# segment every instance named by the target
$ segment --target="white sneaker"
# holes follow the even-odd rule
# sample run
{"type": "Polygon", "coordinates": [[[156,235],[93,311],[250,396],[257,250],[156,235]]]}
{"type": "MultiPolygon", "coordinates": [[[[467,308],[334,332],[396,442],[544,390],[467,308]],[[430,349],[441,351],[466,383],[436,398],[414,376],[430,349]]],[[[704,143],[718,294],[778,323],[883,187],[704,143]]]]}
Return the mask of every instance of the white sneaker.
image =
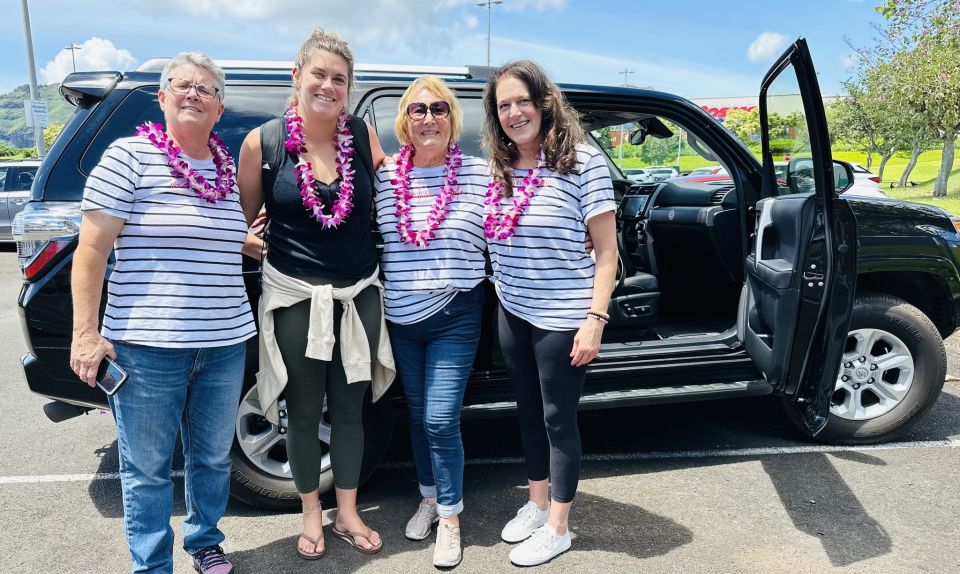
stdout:
{"type": "Polygon", "coordinates": [[[439,521],[439,516],[437,512],[436,504],[429,504],[421,502],[417,510],[407,523],[405,530],[405,535],[408,539],[415,540],[423,540],[429,536],[433,525],[439,521]]]}
{"type": "Polygon", "coordinates": [[[524,506],[520,508],[515,517],[508,522],[502,530],[501,537],[505,542],[512,543],[520,542],[528,538],[537,529],[546,524],[549,514],[549,506],[544,510],[540,510],[534,501],[528,501],[524,506]]]}
{"type": "Polygon", "coordinates": [[[433,565],[439,568],[450,568],[458,565],[462,559],[461,535],[459,527],[455,527],[449,524],[443,523],[438,526],[436,542],[434,552],[433,565]]]}
{"type": "Polygon", "coordinates": [[[571,539],[569,530],[562,535],[558,535],[552,527],[546,524],[533,532],[526,540],[511,551],[509,557],[512,563],[519,566],[535,566],[546,562],[569,549],[571,545],[571,539]]]}

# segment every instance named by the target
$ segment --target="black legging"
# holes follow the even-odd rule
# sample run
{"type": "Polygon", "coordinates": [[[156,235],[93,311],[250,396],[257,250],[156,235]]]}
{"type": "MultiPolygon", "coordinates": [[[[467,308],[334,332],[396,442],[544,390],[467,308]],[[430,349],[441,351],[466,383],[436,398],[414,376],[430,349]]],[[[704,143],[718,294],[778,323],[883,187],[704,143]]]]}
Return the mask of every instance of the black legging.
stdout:
{"type": "MultiPolygon", "coordinates": [[[[362,416],[364,397],[370,381],[347,383],[340,355],[339,332],[343,305],[335,303],[333,330],[337,339],[330,362],[305,357],[311,300],[307,299],[288,308],[274,310],[276,339],[288,373],[288,381],[284,390],[289,422],[286,449],[296,489],[303,494],[318,489],[322,455],[318,434],[325,394],[331,425],[330,454],[335,486],[342,489],[357,489],[364,450],[364,436],[362,416]]],[[[377,287],[369,286],[356,296],[354,302],[370,344],[371,357],[375,359],[382,311],[377,287]]],[[[314,284],[333,283],[335,287],[345,286],[329,280],[300,277],[314,284]]]]}
{"type": "Polygon", "coordinates": [[[539,481],[549,478],[551,482],[551,499],[562,503],[573,502],[577,488],[580,468],[581,446],[577,418],[577,409],[585,378],[586,366],[572,367],[570,354],[576,331],[551,331],[538,328],[506,311],[501,306],[499,316],[499,339],[507,370],[515,392],[520,423],[521,436],[529,481],[539,481]]]}

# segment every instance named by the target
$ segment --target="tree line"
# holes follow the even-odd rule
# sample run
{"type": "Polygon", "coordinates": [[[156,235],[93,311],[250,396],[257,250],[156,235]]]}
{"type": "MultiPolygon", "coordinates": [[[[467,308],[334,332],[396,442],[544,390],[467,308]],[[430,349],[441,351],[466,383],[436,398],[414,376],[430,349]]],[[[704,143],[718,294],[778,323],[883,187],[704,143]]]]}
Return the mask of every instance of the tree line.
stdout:
{"type": "Polygon", "coordinates": [[[858,64],[856,75],[845,83],[846,96],[833,103],[828,110],[832,137],[848,142],[858,142],[867,152],[867,168],[871,167],[874,153],[879,156],[878,175],[882,176],[887,161],[898,151],[910,151],[911,157],[899,181],[899,186],[904,188],[920,154],[927,149],[943,147],[942,159],[934,185],[933,196],[946,196],[949,176],[953,168],[955,143],[960,131],[960,0],[887,0],[876,8],[885,17],[885,24],[877,29],[878,34],[874,46],[857,48],[858,64]]]}

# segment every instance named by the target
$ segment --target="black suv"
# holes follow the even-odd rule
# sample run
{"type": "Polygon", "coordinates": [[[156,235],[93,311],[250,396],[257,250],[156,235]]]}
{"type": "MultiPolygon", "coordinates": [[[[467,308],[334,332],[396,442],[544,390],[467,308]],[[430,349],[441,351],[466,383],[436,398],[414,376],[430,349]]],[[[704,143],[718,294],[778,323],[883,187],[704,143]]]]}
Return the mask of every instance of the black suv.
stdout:
{"type": "MultiPolygon", "coordinates": [[[[637,89],[570,85],[562,86],[596,148],[603,149],[613,131],[632,123],[631,141],[639,146],[653,138],[681,138],[688,151],[727,168],[728,179],[634,183],[609,161],[618,200],[618,237],[621,265],[601,352],[590,368],[581,406],[585,409],[775,394],[783,397],[787,415],[807,434],[832,443],[868,443],[891,439],[931,406],[941,391],[947,367],[942,339],[958,328],[960,238],[951,216],[937,208],[885,200],[867,200],[841,195],[854,179],[847,166],[833,164],[821,96],[807,46],[801,38],[784,53],[763,80],[760,93],[762,162],[699,106],[674,95],[637,89]],[[770,138],[793,139],[792,159],[785,170],[775,171],[770,138]],[[772,114],[802,114],[802,120],[784,133],[766,133],[772,114]]],[[[108,144],[146,120],[161,121],[156,95],[162,61],[150,61],[135,73],[87,72],[68,75],[60,91],[78,109],[42,164],[28,207],[14,225],[25,279],[19,301],[29,352],[22,360],[29,388],[54,400],[44,410],[55,421],[107,404],[102,393],[79,382],[68,366],[71,325],[70,272],[84,181],[108,144]]],[[[235,496],[254,505],[284,509],[298,500],[286,461],[284,420],[276,427],[263,418],[254,377],[258,362],[256,342],[252,339],[233,448],[235,496]]],[[[375,127],[386,151],[399,149],[392,128],[399,98],[413,76],[428,72],[445,78],[465,107],[464,152],[479,156],[480,98],[488,68],[402,69],[359,65],[352,111],[375,127]]],[[[217,129],[234,154],[250,128],[281,114],[290,91],[289,64],[225,63],[228,87],[225,113],[217,129]]],[[[515,407],[492,328],[496,297],[488,296],[484,333],[465,400],[464,416],[510,414],[515,407]]],[[[385,452],[396,412],[403,413],[401,392],[366,407],[366,473],[372,472],[385,452]]],[[[258,264],[246,260],[244,271],[253,304],[259,299],[258,264]]],[[[326,449],[321,490],[333,488],[326,449]]],[[[319,429],[322,442],[330,440],[328,420],[319,429]]]]}

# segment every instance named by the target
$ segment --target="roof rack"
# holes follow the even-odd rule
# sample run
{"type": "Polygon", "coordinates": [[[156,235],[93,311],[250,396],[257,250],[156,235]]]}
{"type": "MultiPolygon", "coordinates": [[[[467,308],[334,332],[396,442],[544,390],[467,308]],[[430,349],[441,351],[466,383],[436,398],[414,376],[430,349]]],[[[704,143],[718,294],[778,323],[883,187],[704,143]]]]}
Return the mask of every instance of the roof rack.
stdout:
{"type": "MultiPolygon", "coordinates": [[[[463,66],[434,66],[383,64],[356,64],[353,71],[358,75],[416,76],[428,74],[444,77],[465,78],[473,77],[471,73],[475,68],[463,66]]],[[[288,71],[292,69],[293,61],[228,60],[214,60],[219,65],[227,72],[269,72],[288,71]]],[[[170,58],[154,58],[147,61],[137,68],[137,72],[161,72],[170,58]]]]}

